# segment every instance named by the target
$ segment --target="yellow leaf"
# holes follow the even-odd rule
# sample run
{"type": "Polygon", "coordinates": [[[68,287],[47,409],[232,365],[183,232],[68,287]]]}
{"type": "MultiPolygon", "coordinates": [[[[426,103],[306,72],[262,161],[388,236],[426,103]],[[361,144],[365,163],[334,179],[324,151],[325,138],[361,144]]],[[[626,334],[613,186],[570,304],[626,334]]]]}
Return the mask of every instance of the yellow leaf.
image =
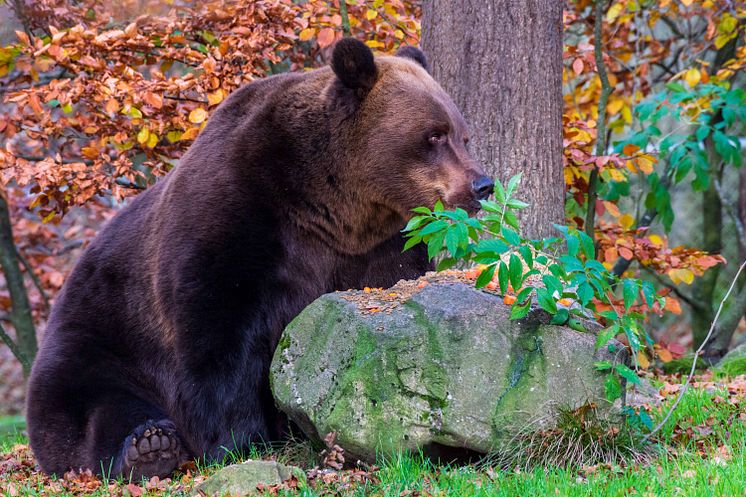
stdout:
{"type": "Polygon", "coordinates": [[[182,132],[173,130],[174,131],[169,131],[167,134],[167,138],[169,142],[174,143],[180,140],[182,136],[182,132]]]}
{"type": "Polygon", "coordinates": [[[695,68],[690,68],[685,74],[684,78],[690,87],[694,87],[699,83],[701,79],[701,75],[699,70],[695,68]]]}
{"type": "Polygon", "coordinates": [[[607,112],[612,116],[617,114],[621,110],[625,103],[624,99],[618,98],[612,98],[607,107],[607,112]]]}
{"type": "Polygon", "coordinates": [[[613,23],[622,11],[624,6],[620,3],[616,3],[609,8],[607,12],[606,19],[608,23],[613,23]]]}
{"type": "Polygon", "coordinates": [[[609,172],[608,173],[613,181],[622,182],[626,181],[626,177],[622,172],[621,170],[614,168],[608,168],[603,171],[609,172]]]}
{"type": "Polygon", "coordinates": [[[366,18],[367,20],[371,20],[375,19],[378,15],[378,13],[377,11],[372,9],[368,9],[366,13],[366,18]]]}
{"type": "Polygon", "coordinates": [[[208,102],[210,106],[216,105],[223,101],[224,95],[222,89],[219,89],[214,92],[209,94],[208,95],[208,102]]]}
{"type": "Polygon", "coordinates": [[[299,36],[299,40],[302,41],[307,41],[314,37],[315,31],[313,28],[305,28],[300,32],[299,36]]]}
{"type": "Polygon", "coordinates": [[[384,46],[384,44],[376,40],[368,40],[364,42],[368,47],[373,48],[379,48],[384,46]]]}
{"type": "Polygon", "coordinates": [[[637,165],[641,171],[647,174],[651,174],[654,170],[654,165],[656,162],[655,158],[647,154],[642,154],[637,159],[637,165]]]}
{"type": "Polygon", "coordinates": [[[144,144],[148,141],[150,134],[149,130],[146,128],[142,128],[138,134],[137,135],[137,139],[138,143],[143,144],[144,144]]]}
{"type": "Polygon", "coordinates": [[[693,3],[694,3],[694,0],[681,0],[682,4],[683,4],[688,7],[689,6],[693,3]]]}
{"type": "Polygon", "coordinates": [[[625,104],[622,108],[621,110],[621,114],[623,119],[626,124],[631,124],[632,122],[632,113],[631,109],[629,105],[625,104]]]}
{"type": "Polygon", "coordinates": [[[692,271],[688,269],[682,268],[668,270],[667,274],[674,284],[678,284],[682,282],[686,283],[688,285],[692,283],[694,279],[694,275],[692,271]]]}
{"type": "Polygon", "coordinates": [[[152,149],[153,148],[158,144],[159,139],[158,135],[154,133],[150,133],[150,135],[147,142],[147,147],[152,149]]]}
{"type": "Polygon", "coordinates": [[[653,234],[648,237],[651,242],[657,245],[663,245],[663,239],[658,235],[657,234],[653,234]]]}
{"type": "Polygon", "coordinates": [[[633,216],[629,213],[625,213],[619,217],[619,222],[622,227],[626,230],[627,230],[631,229],[634,224],[635,221],[633,216]]]}
{"type": "Polygon", "coordinates": [[[650,362],[646,355],[643,351],[638,351],[637,357],[637,361],[639,365],[642,369],[646,369],[650,366],[650,362]]]}
{"type": "Polygon", "coordinates": [[[200,130],[199,127],[192,127],[186,131],[181,135],[180,140],[184,141],[187,140],[192,140],[198,136],[200,130]]]}
{"type": "Polygon", "coordinates": [[[205,121],[207,117],[207,112],[202,108],[196,108],[190,112],[189,117],[189,121],[194,124],[199,124],[205,121]]]}

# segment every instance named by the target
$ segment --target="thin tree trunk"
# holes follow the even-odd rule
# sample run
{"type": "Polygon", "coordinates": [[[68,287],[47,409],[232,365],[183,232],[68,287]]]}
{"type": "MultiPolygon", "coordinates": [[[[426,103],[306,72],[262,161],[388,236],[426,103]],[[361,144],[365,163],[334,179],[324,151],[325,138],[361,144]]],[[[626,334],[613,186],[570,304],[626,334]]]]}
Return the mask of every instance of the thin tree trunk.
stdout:
{"type": "Polygon", "coordinates": [[[37,351],[37,339],[31,312],[31,308],[19,262],[18,254],[14,243],[9,210],[7,202],[3,195],[0,195],[0,262],[10,296],[12,308],[10,314],[10,318],[16,333],[15,342],[0,327],[0,338],[6,342],[23,366],[24,374],[28,376],[30,368],[37,351]]]}
{"type": "Polygon", "coordinates": [[[552,227],[553,223],[564,224],[564,188],[562,157],[562,7],[563,3],[556,0],[469,0],[453,1],[423,0],[422,44],[431,66],[434,77],[452,97],[463,113],[471,129],[473,153],[493,176],[505,181],[516,173],[522,173],[521,195],[532,204],[521,219],[526,236],[538,238],[557,234],[552,227]]]}

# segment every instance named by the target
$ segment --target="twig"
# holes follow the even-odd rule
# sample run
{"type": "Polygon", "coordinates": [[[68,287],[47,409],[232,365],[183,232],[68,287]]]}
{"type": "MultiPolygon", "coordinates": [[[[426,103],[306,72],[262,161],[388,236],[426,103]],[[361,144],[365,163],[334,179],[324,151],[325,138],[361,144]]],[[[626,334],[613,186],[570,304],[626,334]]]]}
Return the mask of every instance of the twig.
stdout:
{"type": "Polygon", "coordinates": [[[25,256],[18,249],[18,257],[20,261],[26,270],[34,285],[40,294],[46,310],[49,310],[50,306],[48,296],[41,283],[38,277],[35,273],[29,262],[25,256]]]}
{"type": "Polygon", "coordinates": [[[209,102],[208,100],[192,99],[193,98],[184,97],[172,96],[168,95],[164,95],[163,98],[179,101],[186,101],[199,103],[204,104],[208,104],[209,102]]]}
{"type": "Polygon", "coordinates": [[[21,363],[24,370],[30,370],[30,364],[26,355],[11,338],[0,323],[0,338],[10,349],[12,353],[16,358],[21,363]]]}
{"type": "MultiPolygon", "coordinates": [[[[603,57],[603,37],[602,24],[607,0],[596,0],[596,8],[594,30],[594,51],[597,70],[601,84],[601,93],[598,106],[596,150],[596,157],[606,154],[606,119],[608,99],[613,90],[610,84],[603,57]]],[[[598,194],[598,185],[599,177],[598,166],[594,166],[589,178],[588,195],[588,208],[585,223],[585,230],[588,236],[595,240],[595,211],[598,194]]]]}
{"type": "Polygon", "coordinates": [[[716,314],[712,322],[707,335],[700,345],[694,355],[691,370],[677,398],[664,418],[654,429],[643,437],[644,442],[648,440],[664,426],[682,399],[688,388],[696,370],[697,360],[711,337],[714,331],[723,308],[726,301],[730,296],[738,280],[741,273],[746,267],[746,261],[744,261],[739,268],[726,293],[720,303],[716,314]]]}
{"type": "Polygon", "coordinates": [[[646,271],[654,277],[658,283],[668,288],[678,297],[691,307],[700,310],[706,309],[704,305],[696,301],[691,297],[685,294],[681,291],[675,286],[667,282],[655,271],[646,266],[642,266],[646,271]]]}

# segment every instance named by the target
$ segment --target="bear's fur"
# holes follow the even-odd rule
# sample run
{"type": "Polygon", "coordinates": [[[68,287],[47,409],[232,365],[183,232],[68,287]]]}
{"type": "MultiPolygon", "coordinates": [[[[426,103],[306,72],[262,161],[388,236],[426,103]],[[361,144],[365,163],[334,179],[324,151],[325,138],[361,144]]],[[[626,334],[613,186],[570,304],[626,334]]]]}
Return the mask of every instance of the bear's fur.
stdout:
{"type": "Polygon", "coordinates": [[[270,77],[238,89],[216,111],[178,166],[157,184],[133,200],[103,230],[83,254],[56,301],[30,380],[27,411],[30,442],[43,471],[60,474],[70,469],[87,468],[107,476],[167,476],[180,462],[192,457],[220,458],[225,450],[282,437],[286,420],[275,408],[268,381],[269,364],[284,326],[306,306],[323,293],[351,288],[390,286],[399,279],[417,277],[432,267],[422,246],[403,253],[401,230],[416,205],[432,205],[437,199],[475,211],[489,181],[465,149],[467,127],[451,100],[424,69],[425,59],[420,51],[409,47],[400,56],[375,58],[364,44],[347,38],[334,48],[332,68],[270,77]]]}

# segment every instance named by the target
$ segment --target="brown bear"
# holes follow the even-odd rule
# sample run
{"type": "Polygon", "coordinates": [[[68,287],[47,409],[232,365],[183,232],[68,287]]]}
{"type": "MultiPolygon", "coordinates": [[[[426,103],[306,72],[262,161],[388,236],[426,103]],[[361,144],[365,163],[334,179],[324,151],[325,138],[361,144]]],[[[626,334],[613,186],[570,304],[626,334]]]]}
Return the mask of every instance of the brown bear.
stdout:
{"type": "Polygon", "coordinates": [[[169,475],[182,461],[193,457],[220,458],[228,450],[281,438],[287,421],[275,407],[268,380],[269,364],[283,329],[305,306],[324,293],[351,288],[390,286],[400,279],[417,277],[432,267],[423,248],[404,252],[401,231],[415,206],[433,205],[437,200],[475,212],[493,185],[467,151],[468,132],[464,120],[451,100],[427,72],[424,55],[415,48],[402,49],[396,56],[374,58],[369,48],[359,41],[344,38],[333,50],[331,68],[269,77],[241,87],[220,106],[177,167],[113,218],[82,256],[56,301],[29,383],[27,414],[30,442],[42,469],[51,474],[85,467],[107,476],[144,477],[169,475]]]}

